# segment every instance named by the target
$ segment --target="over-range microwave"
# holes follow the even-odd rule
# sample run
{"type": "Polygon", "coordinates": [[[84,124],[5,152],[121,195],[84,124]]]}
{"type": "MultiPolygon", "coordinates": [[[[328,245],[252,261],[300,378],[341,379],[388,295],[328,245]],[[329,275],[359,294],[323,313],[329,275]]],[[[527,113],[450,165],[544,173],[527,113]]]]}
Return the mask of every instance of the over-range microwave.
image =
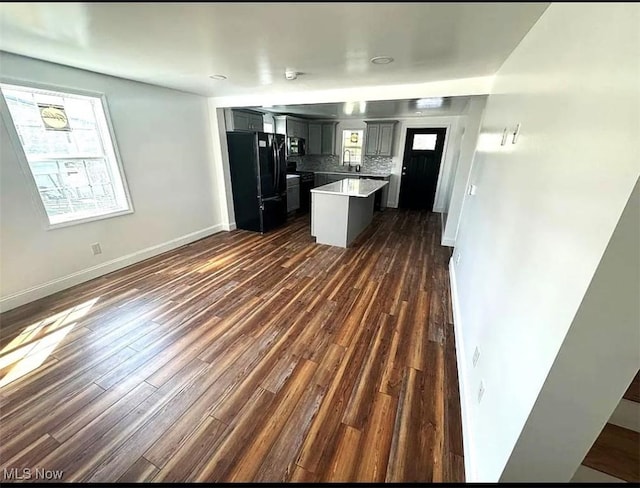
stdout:
{"type": "Polygon", "coordinates": [[[293,137],[288,137],[288,156],[305,156],[305,139],[293,137]]]}

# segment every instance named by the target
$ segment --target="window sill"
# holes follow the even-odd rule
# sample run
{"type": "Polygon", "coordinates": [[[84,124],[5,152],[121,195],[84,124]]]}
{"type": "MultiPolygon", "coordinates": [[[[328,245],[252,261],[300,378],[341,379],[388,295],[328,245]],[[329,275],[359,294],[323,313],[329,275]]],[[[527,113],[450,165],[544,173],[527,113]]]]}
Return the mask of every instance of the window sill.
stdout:
{"type": "Polygon", "coordinates": [[[52,230],[60,228],[68,227],[96,221],[101,220],[117,217],[134,213],[134,209],[129,209],[101,215],[94,216],[80,219],[73,220],[52,224],[47,224],[46,230],[52,230]]]}

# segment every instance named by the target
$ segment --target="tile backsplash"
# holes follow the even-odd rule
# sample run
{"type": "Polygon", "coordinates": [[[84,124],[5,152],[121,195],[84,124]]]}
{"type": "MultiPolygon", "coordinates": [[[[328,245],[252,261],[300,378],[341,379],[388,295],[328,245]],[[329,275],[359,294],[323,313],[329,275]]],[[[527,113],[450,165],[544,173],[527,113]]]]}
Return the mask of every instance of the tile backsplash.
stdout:
{"type": "MultiPolygon", "coordinates": [[[[297,169],[304,171],[346,171],[347,167],[343,166],[340,162],[339,156],[335,155],[308,155],[299,157],[289,157],[289,161],[295,161],[297,164],[297,169]]],[[[361,168],[361,172],[365,173],[391,173],[393,168],[393,161],[392,157],[380,156],[364,156],[361,168]]]]}

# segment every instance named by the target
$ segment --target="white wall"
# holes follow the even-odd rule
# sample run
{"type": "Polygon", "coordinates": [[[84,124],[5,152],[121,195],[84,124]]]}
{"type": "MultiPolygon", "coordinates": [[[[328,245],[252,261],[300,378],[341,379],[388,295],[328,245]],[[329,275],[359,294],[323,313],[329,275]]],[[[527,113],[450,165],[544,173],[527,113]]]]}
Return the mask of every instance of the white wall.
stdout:
{"type": "Polygon", "coordinates": [[[211,98],[212,105],[216,107],[251,107],[265,105],[277,105],[323,103],[358,101],[390,100],[433,97],[444,97],[478,95],[485,95],[490,92],[493,76],[478,77],[412,84],[400,84],[356,87],[321,90],[311,90],[306,87],[304,81],[300,79],[291,83],[291,88],[285,91],[274,93],[256,93],[249,95],[228,96],[211,98]]]}
{"type": "Polygon", "coordinates": [[[135,211],[131,214],[47,231],[29,190],[29,180],[21,170],[19,160],[25,156],[11,143],[6,125],[1,121],[0,134],[0,234],[2,238],[0,250],[0,302],[4,310],[8,309],[212,233],[221,229],[219,198],[215,191],[218,177],[213,166],[207,99],[203,97],[53,64],[2,52],[0,56],[0,74],[3,78],[20,79],[52,85],[105,93],[113,127],[135,211]],[[90,243],[100,242],[103,254],[92,256],[90,243]]]}
{"type": "Polygon", "coordinates": [[[640,293],[640,185],[636,184],[635,189],[621,217],[546,379],[501,477],[501,481],[566,481],[570,479],[607,422],[640,366],[640,308],[638,304],[640,293]]]}
{"type": "MultiPolygon", "coordinates": [[[[616,287],[634,284],[615,262],[601,260],[640,173],[640,90],[639,6],[630,4],[552,4],[498,71],[486,108],[471,178],[478,187],[476,196],[466,199],[454,253],[453,286],[463,414],[467,479],[481,481],[544,480],[557,475],[556,481],[568,481],[580,450],[586,451],[585,441],[610,415],[623,392],[620,385],[631,380],[630,363],[640,363],[637,332],[637,295],[632,300],[626,291],[611,303],[602,295],[617,277],[616,287]],[[517,123],[523,124],[518,143],[499,146],[503,127],[514,128],[517,123]],[[584,313],[595,303],[607,306],[608,316],[597,324],[584,313]],[[564,404],[588,404],[593,409],[574,416],[559,408],[564,404]],[[604,341],[597,356],[589,357],[595,336],[604,341]],[[548,421],[556,430],[544,429],[540,435],[524,425],[542,426],[548,421]],[[476,345],[481,353],[476,368],[471,365],[476,345]],[[485,389],[481,403],[477,402],[480,381],[485,389]],[[570,387],[573,381],[592,390],[570,387]],[[522,452],[538,454],[523,460],[522,452]],[[592,405],[588,403],[598,395],[603,397],[592,405]],[[605,266],[593,280],[599,264],[605,266]],[[584,342],[582,350],[574,339],[584,342]],[[582,364],[584,370],[570,368],[582,364]],[[562,437],[576,430],[579,434],[562,437]]],[[[637,247],[614,245],[629,267],[637,266],[637,247]]],[[[625,228],[621,235],[634,235],[625,228]]]]}
{"type": "Polygon", "coordinates": [[[455,245],[463,203],[467,195],[468,184],[479,133],[482,117],[486,103],[486,97],[476,96],[471,97],[467,114],[464,119],[460,128],[461,138],[458,149],[458,154],[455,158],[455,163],[452,169],[452,176],[450,180],[450,187],[447,194],[445,213],[445,224],[442,236],[442,244],[450,246],[455,245]]]}

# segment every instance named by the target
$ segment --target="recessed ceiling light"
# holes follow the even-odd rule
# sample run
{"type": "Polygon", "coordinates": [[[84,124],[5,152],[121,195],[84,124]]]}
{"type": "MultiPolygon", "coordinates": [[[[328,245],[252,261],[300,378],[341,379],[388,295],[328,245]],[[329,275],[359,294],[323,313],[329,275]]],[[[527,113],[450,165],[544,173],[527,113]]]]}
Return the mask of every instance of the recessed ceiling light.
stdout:
{"type": "Polygon", "coordinates": [[[443,97],[433,97],[431,98],[425,98],[417,100],[416,107],[421,109],[428,108],[438,108],[442,107],[443,103],[443,97]]]}
{"type": "Polygon", "coordinates": [[[349,115],[353,114],[353,113],[355,106],[354,102],[346,102],[344,105],[343,112],[344,110],[344,114],[349,115]]]}
{"type": "Polygon", "coordinates": [[[226,80],[227,78],[227,76],[219,74],[215,74],[208,76],[212,79],[217,80],[226,80]]]}
{"type": "Polygon", "coordinates": [[[389,56],[377,56],[370,59],[370,62],[374,64],[388,64],[394,61],[394,58],[393,58],[389,56]]]}

